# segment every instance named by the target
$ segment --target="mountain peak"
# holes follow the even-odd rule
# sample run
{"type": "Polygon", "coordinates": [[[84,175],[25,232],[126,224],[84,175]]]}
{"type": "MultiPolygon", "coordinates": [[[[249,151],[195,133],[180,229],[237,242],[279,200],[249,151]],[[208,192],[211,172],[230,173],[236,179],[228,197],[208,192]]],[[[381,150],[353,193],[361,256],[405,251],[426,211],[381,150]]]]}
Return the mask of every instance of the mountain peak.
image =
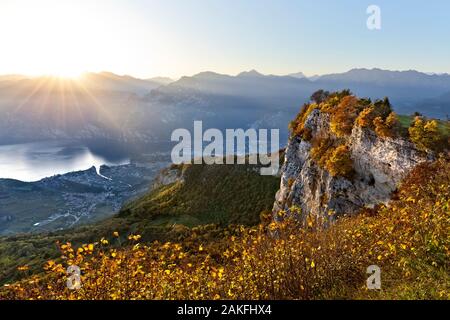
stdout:
{"type": "Polygon", "coordinates": [[[296,73],[292,73],[287,75],[294,78],[296,78],[300,79],[307,78],[305,74],[302,72],[298,72],[296,73]]]}
{"type": "Polygon", "coordinates": [[[176,81],[177,80],[171,79],[173,78],[159,76],[157,77],[150,78],[145,80],[158,83],[162,85],[166,85],[176,81]]]}
{"type": "MultiPolygon", "coordinates": [[[[194,75],[193,78],[197,78],[210,79],[216,78],[225,77],[226,75],[210,71],[204,71],[194,75]]],[[[189,78],[188,76],[187,78],[189,78]]]]}
{"type": "Polygon", "coordinates": [[[265,76],[254,69],[253,69],[249,71],[246,71],[242,72],[236,76],[240,77],[263,77],[265,76]]]}

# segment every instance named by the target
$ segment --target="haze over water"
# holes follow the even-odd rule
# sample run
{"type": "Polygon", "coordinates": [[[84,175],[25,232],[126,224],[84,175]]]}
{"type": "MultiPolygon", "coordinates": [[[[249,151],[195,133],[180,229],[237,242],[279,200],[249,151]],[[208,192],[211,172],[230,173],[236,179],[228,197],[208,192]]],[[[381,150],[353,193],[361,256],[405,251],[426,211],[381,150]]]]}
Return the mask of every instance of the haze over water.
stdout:
{"type": "Polygon", "coordinates": [[[86,170],[94,166],[98,168],[102,165],[116,165],[129,163],[128,157],[124,155],[111,157],[97,154],[87,147],[79,144],[75,144],[68,142],[52,141],[50,142],[42,142],[8,145],[0,145],[0,178],[6,178],[30,182],[35,181],[58,174],[62,174],[74,171],[86,170]]]}

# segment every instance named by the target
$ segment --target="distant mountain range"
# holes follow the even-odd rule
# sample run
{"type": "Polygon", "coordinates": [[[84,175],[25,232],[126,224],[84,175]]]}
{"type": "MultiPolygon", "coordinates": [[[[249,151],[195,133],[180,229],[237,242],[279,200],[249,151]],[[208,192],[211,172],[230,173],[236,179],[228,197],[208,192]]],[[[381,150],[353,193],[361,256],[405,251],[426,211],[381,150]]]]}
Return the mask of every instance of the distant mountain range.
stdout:
{"type": "Polygon", "coordinates": [[[37,140],[71,138],[82,140],[112,139],[130,143],[168,143],[173,129],[183,127],[191,128],[193,120],[203,120],[206,126],[220,128],[279,128],[283,139],[287,134],[286,123],[293,118],[302,104],[308,101],[311,94],[318,89],[337,90],[348,88],[358,95],[373,98],[389,97],[396,111],[402,114],[409,114],[418,111],[431,117],[445,118],[450,112],[450,74],[428,74],[416,71],[392,71],[377,69],[353,69],[344,73],[307,77],[301,72],[283,76],[265,75],[253,70],[233,76],[209,72],[204,72],[174,81],[167,78],[138,79],[106,72],[85,74],[80,80],[64,80],[52,77],[30,78],[18,75],[0,76],[0,143],[24,142],[37,140]]]}
{"type": "Polygon", "coordinates": [[[0,76],[0,89],[8,89],[1,94],[11,94],[10,90],[23,90],[28,89],[33,90],[29,93],[38,88],[38,92],[49,90],[56,91],[57,89],[62,90],[71,86],[70,90],[78,89],[82,85],[83,88],[91,91],[111,91],[126,92],[138,94],[145,94],[161,85],[165,85],[174,81],[169,78],[159,77],[147,79],[139,79],[126,75],[122,76],[109,72],[102,72],[98,73],[85,73],[78,79],[66,79],[52,76],[29,77],[21,75],[6,75],[0,76]]]}
{"type": "Polygon", "coordinates": [[[301,78],[307,78],[307,76],[302,72],[299,72],[290,74],[288,75],[295,78],[303,79],[301,78]]]}

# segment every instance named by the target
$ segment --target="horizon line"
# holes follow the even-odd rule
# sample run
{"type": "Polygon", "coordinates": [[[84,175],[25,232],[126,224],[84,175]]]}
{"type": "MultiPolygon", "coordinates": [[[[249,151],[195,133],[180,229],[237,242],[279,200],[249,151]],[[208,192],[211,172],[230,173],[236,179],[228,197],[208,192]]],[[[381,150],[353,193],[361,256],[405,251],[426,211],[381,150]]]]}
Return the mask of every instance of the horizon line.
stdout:
{"type": "Polygon", "coordinates": [[[376,67],[353,67],[346,71],[336,72],[307,74],[302,71],[295,71],[287,74],[263,73],[254,68],[241,71],[235,74],[225,73],[214,71],[212,69],[200,71],[190,75],[184,75],[176,77],[162,75],[148,76],[137,76],[130,73],[123,73],[106,70],[98,71],[89,71],[81,72],[79,76],[69,77],[61,76],[53,74],[36,74],[16,73],[12,72],[8,73],[0,74],[0,77],[22,77],[28,79],[45,78],[78,79],[90,74],[94,74],[98,75],[103,74],[108,74],[120,77],[130,77],[139,80],[150,80],[158,78],[166,78],[175,82],[185,77],[194,77],[202,74],[209,73],[225,76],[234,77],[247,73],[256,73],[262,76],[286,77],[290,76],[293,77],[297,74],[303,74],[304,78],[308,79],[316,77],[320,77],[328,75],[333,75],[344,74],[356,70],[378,71],[399,72],[416,72],[430,76],[450,76],[450,73],[446,72],[428,72],[410,68],[411,69],[391,69],[376,67]]]}

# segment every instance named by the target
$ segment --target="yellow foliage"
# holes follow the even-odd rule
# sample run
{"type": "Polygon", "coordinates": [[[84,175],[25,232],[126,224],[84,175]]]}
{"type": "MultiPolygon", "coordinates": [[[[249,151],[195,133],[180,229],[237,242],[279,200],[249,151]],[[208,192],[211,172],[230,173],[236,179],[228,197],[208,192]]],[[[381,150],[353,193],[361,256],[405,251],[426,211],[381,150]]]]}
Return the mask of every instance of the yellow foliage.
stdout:
{"type": "Polygon", "coordinates": [[[324,168],[327,161],[333,152],[334,148],[333,144],[334,144],[333,140],[332,140],[328,138],[319,137],[319,138],[313,140],[313,146],[310,152],[312,157],[320,167],[324,168]]]}
{"type": "Polygon", "coordinates": [[[427,121],[417,116],[409,129],[409,133],[411,141],[415,144],[418,149],[424,151],[435,151],[441,149],[444,144],[445,146],[445,137],[440,131],[438,127],[438,122],[435,120],[431,120],[427,121]]]}
{"type": "Polygon", "coordinates": [[[351,178],[353,174],[353,161],[351,160],[349,148],[345,145],[341,145],[336,148],[332,151],[331,156],[326,160],[325,167],[330,173],[331,175],[336,176],[340,176],[348,178],[351,178]]]}

